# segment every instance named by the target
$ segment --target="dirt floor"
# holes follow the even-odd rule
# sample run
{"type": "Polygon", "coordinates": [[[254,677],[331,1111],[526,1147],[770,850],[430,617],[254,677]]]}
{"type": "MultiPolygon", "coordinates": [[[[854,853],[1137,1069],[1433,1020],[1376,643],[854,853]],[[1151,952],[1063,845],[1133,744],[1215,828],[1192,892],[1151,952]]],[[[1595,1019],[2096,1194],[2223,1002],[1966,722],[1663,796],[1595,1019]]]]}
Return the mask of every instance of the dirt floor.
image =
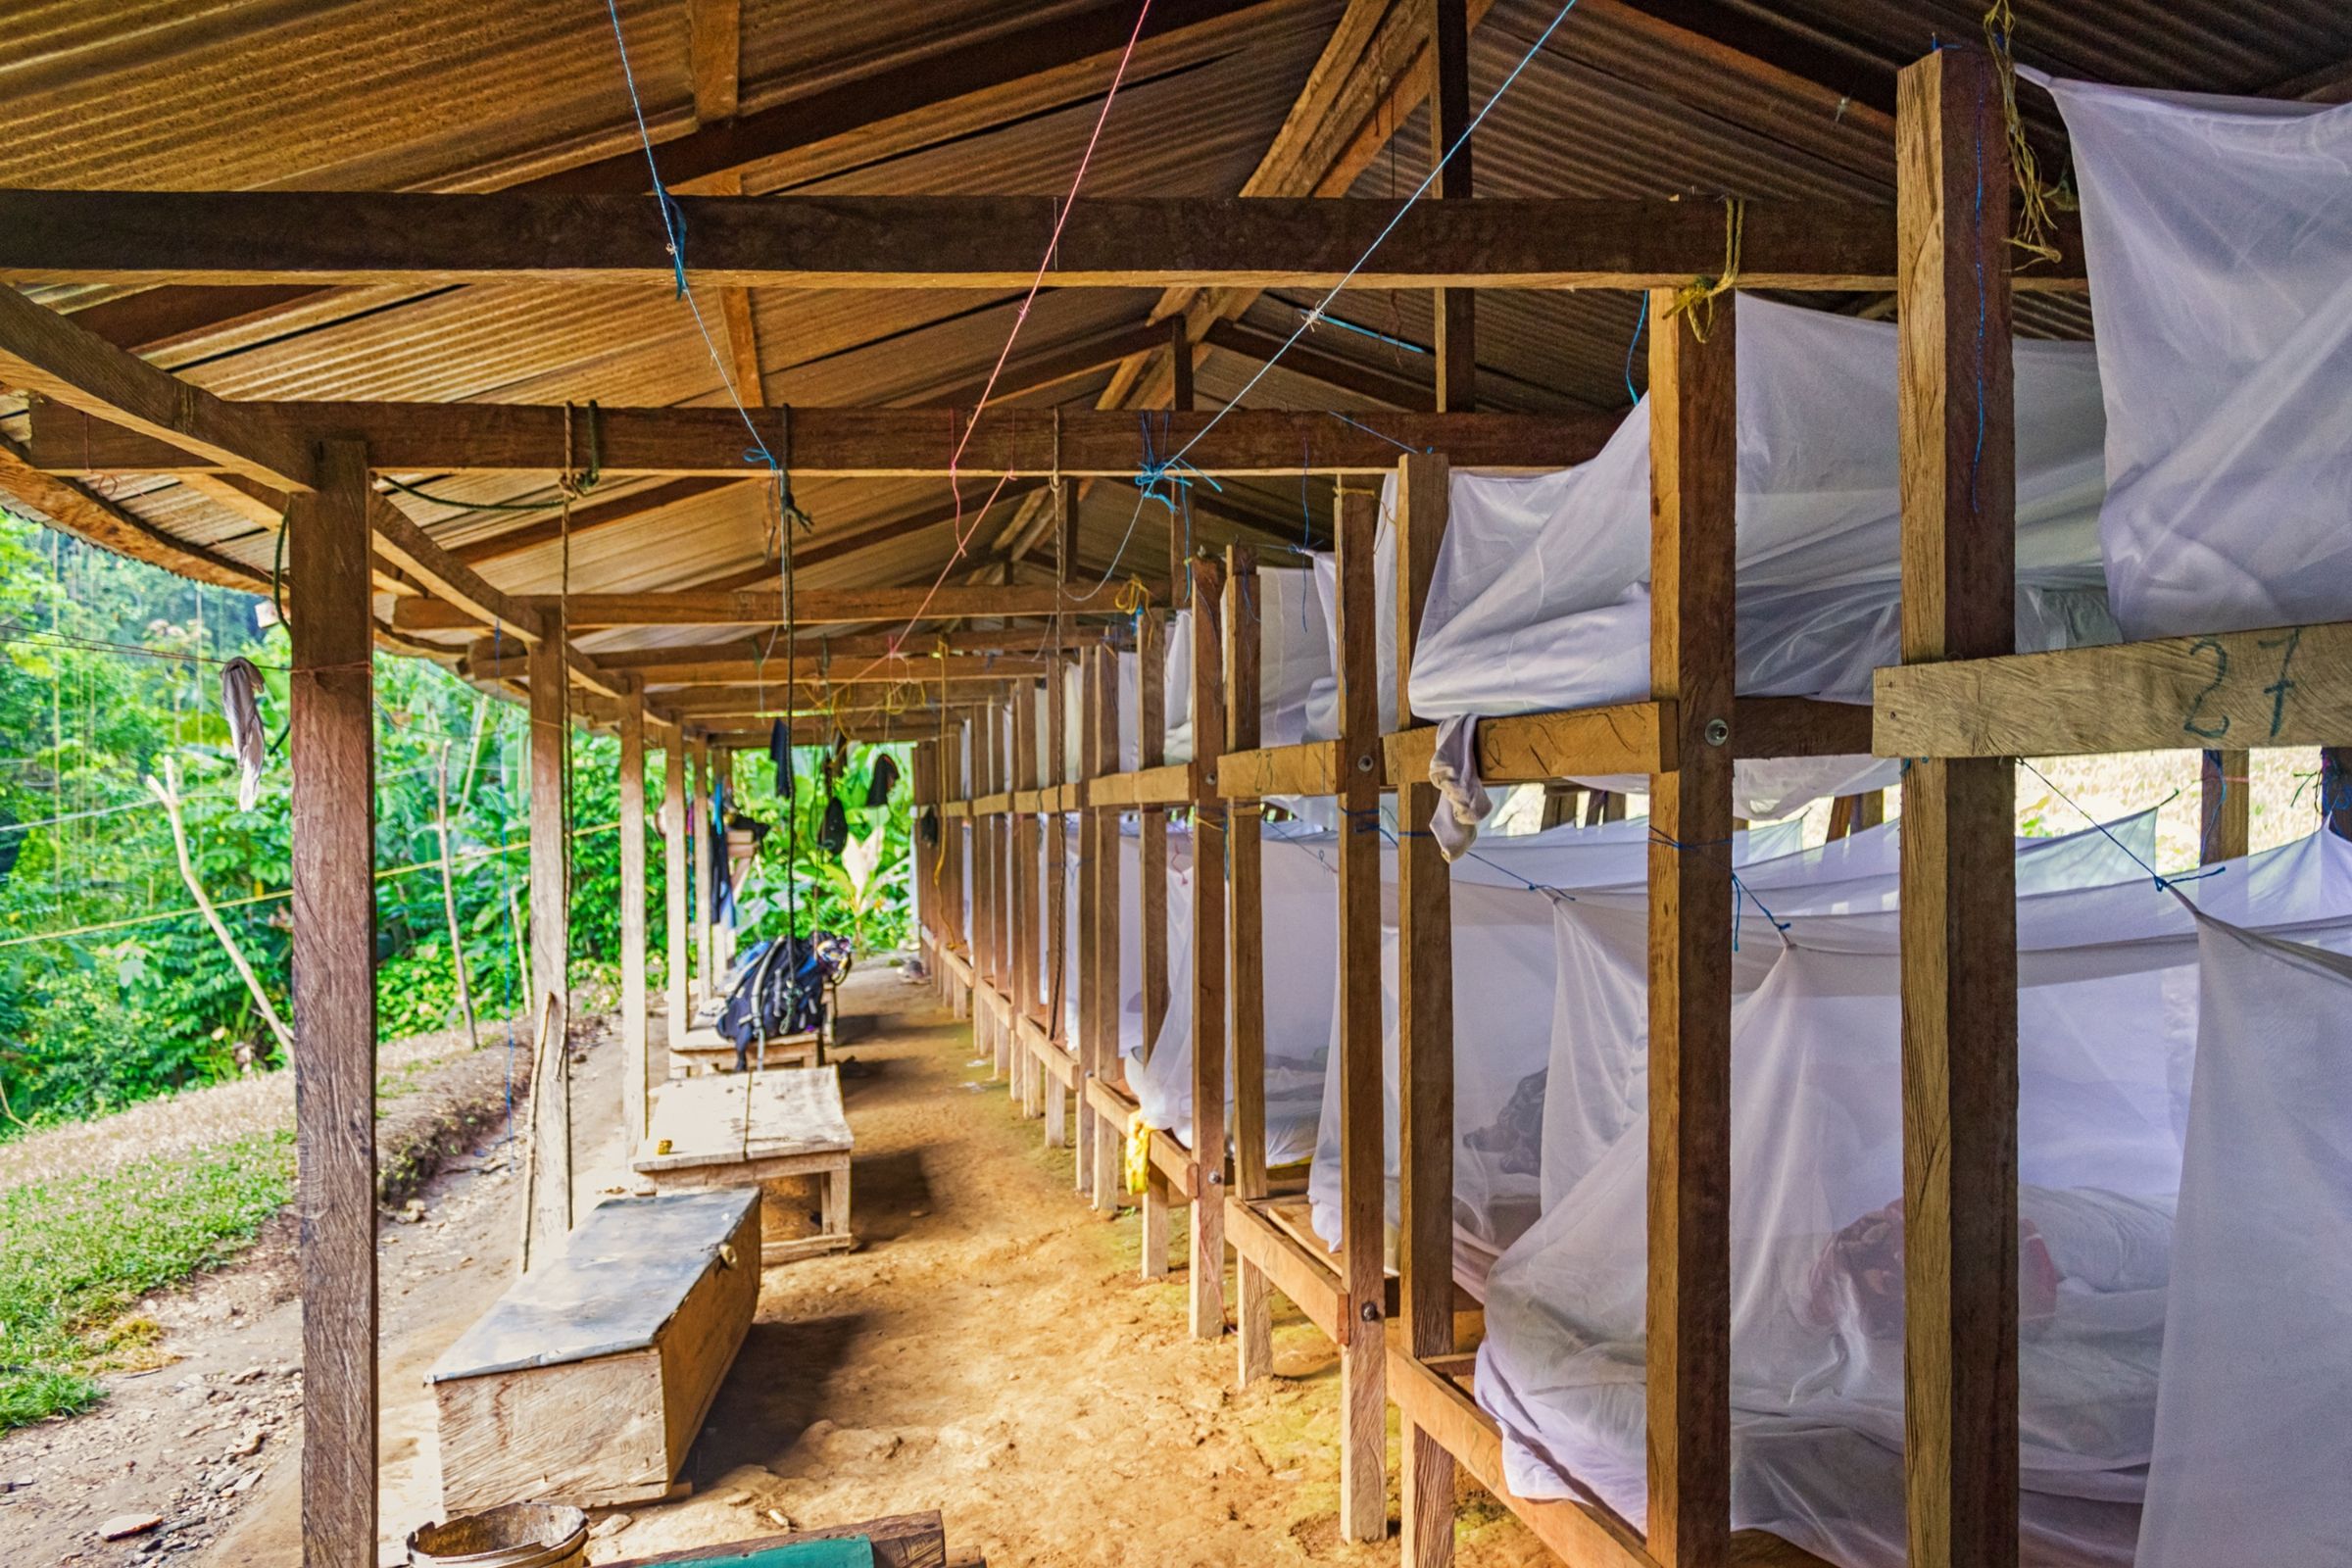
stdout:
{"type": "MultiPolygon", "coordinates": [[[[1235,1392],[1232,1341],[1200,1345],[1187,1334],[1181,1271],[1154,1285],[1139,1280],[1137,1220],[1097,1218],[1073,1195],[1068,1152],[1049,1150],[971,1056],[969,1032],[933,1009],[928,990],[876,963],[854,975],[843,996],[845,1099],[858,1144],[852,1204],[859,1250],[768,1269],[755,1325],[687,1463],[688,1498],[601,1516],[595,1563],[808,1526],[937,1507],[945,1515],[952,1553],[981,1552],[995,1565],[1394,1563],[1397,1545],[1338,1541],[1336,1353],[1295,1314],[1278,1319],[1275,1379],[1235,1392]]],[[[0,1479],[30,1471],[42,1510],[0,1502],[6,1562],[125,1563],[159,1556],[220,1567],[298,1562],[298,1316],[281,1251],[206,1281],[160,1312],[176,1365],[122,1381],[96,1414],[31,1429],[0,1445],[0,1479]],[[103,1545],[95,1529],[110,1514],[141,1509],[200,1525],[103,1545]],[[202,1502],[224,1492],[243,1506],[207,1516],[202,1502]]],[[[400,1562],[405,1532],[438,1515],[436,1451],[423,1370],[508,1283],[516,1235],[514,1172],[499,1148],[476,1149],[423,1186],[417,1218],[382,1226],[382,1563],[400,1562]]],[[[574,1070],[580,1202],[622,1187],[614,1049],[599,1044],[574,1070]]],[[[1459,1562],[1470,1568],[1549,1560],[1518,1524],[1474,1491],[1462,1498],[1459,1562]]]]}

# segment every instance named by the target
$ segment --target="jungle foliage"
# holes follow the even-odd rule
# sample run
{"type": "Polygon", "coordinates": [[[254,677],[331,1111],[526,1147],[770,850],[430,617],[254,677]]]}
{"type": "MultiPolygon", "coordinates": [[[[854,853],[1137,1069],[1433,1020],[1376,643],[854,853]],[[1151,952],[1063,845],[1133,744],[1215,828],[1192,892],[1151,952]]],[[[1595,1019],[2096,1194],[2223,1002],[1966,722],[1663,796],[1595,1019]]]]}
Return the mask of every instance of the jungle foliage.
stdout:
{"type": "MultiPolygon", "coordinates": [[[[259,598],[189,582],[0,513],[0,1138],[22,1126],[95,1114],[159,1094],[280,1064],[276,1040],[181,880],[166,816],[146,780],[176,770],[195,870],[281,1016],[287,1011],[290,930],[285,640],[259,598]],[[220,696],[220,665],[241,655],[262,669],[264,723],[273,741],[255,807],[242,811],[220,696]]],[[[423,660],[376,658],[377,979],[380,1032],[391,1039],[460,1022],[440,866],[444,768],[461,941],[483,1026],[522,1008],[527,908],[527,718],[519,706],[489,698],[423,660]]],[[[879,809],[862,809],[875,748],[857,747],[834,763],[854,834],[848,854],[822,850],[819,752],[800,753],[795,801],[779,801],[764,753],[737,760],[742,813],[771,826],[741,897],[746,937],[781,930],[789,866],[795,926],[853,932],[864,952],[903,944],[907,926],[906,786],[879,809]]],[[[618,974],[617,741],[573,733],[573,982],[595,996],[618,974]]],[[[662,841],[649,829],[649,907],[663,906],[662,841]]],[[[661,753],[648,757],[649,798],[660,801],[661,753]]],[[[658,995],[662,963],[658,936],[650,962],[658,995]]]]}

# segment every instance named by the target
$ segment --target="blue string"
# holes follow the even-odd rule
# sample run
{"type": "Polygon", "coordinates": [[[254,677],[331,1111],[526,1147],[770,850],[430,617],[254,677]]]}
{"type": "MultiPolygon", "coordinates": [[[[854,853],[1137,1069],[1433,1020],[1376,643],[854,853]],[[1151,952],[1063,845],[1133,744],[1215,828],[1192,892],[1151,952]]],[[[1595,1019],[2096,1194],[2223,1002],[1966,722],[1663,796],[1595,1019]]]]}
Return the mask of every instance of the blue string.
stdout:
{"type": "Polygon", "coordinates": [[[1645,328],[1648,304],[1646,296],[1641,296],[1637,323],[1626,354],[1624,368],[1625,385],[1631,403],[1640,403],[1640,396],[1635,387],[1632,372],[1636,352],[1642,340],[1645,328]]]}
{"type": "Polygon", "coordinates": [[[1396,440],[1393,437],[1348,416],[1337,411],[1326,411],[1333,417],[1358,430],[1371,435],[1407,454],[1419,453],[1427,455],[1434,452],[1434,447],[1412,447],[1396,440]]]}
{"type": "Polygon", "coordinates": [[[2179,885],[2220,874],[2228,869],[2227,864],[2215,865],[2193,872],[2168,878],[2139,857],[2104,823],[2093,816],[2057,787],[2052,781],[2030,761],[2021,758],[2016,763],[2039,780],[2051,795],[2073,809],[2151,878],[2157,890],[2172,891],[2179,885]]]}
{"type": "Polygon", "coordinates": [[[608,11],[617,46],[624,78],[663,225],[666,244],[673,263],[676,297],[684,299],[687,288],[684,240],[685,226],[683,211],[662,181],[625,44],[616,0],[608,0],[608,11]]]}
{"type": "Polygon", "coordinates": [[[1459,152],[1573,11],[1577,0],[1567,0],[1477,114],[1473,117],[1355,262],[1275,352],[1263,362],[1236,395],[1174,455],[1181,460],[1230,411],[1241,406],[1257,384],[1302,336],[1364,267],[1400,222],[1410,208],[1428,192],[1449,161],[1459,152]]]}
{"type": "MultiPolygon", "coordinates": [[[[1732,914],[1732,952],[1740,952],[1740,933],[1741,918],[1740,898],[1753,905],[1777,932],[1788,932],[1791,924],[1775,916],[1734,868],[1729,874],[1736,894],[1732,914]]],[[[1671,848],[1680,853],[1695,853],[1730,844],[1731,840],[1715,841],[1711,845],[1686,844],[1677,841],[1653,826],[1649,833],[1650,842],[1671,848]]]]}

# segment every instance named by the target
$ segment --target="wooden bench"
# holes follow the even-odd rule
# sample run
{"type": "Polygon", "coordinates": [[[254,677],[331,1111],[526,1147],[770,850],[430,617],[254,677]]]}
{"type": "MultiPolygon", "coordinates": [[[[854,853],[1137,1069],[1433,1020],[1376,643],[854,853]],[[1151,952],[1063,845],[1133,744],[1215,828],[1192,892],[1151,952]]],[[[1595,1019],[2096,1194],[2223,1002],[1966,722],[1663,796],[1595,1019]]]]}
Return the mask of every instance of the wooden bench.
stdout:
{"type": "Polygon", "coordinates": [[[741,1191],[612,1199],[588,1213],[560,1257],[519,1280],[445,1352],[426,1376],[436,1395],[444,1511],[447,1516],[525,1499],[601,1506],[664,1498],[748,1331],[757,1301],[760,1275],[750,1256],[759,1240],[758,1195],[741,1191]]]}
{"type": "MultiPolygon", "coordinates": [[[[680,1044],[670,1049],[670,1077],[689,1078],[732,1071],[736,1055],[736,1046],[712,1026],[699,1025],[688,1030],[680,1044]]],[[[768,1040],[763,1054],[757,1048],[749,1054],[752,1067],[795,1069],[822,1066],[823,1039],[813,1030],[768,1040]]]]}
{"type": "Polygon", "coordinates": [[[762,1251],[763,1264],[855,1248],[850,1226],[850,1164],[854,1142],[843,1108],[837,1069],[827,1066],[673,1081],[658,1092],[649,1132],[632,1160],[633,1168],[662,1194],[764,1186],[786,1178],[813,1176],[823,1178],[819,1233],[803,1236],[784,1235],[780,1203],[769,1200],[762,1251]]]}

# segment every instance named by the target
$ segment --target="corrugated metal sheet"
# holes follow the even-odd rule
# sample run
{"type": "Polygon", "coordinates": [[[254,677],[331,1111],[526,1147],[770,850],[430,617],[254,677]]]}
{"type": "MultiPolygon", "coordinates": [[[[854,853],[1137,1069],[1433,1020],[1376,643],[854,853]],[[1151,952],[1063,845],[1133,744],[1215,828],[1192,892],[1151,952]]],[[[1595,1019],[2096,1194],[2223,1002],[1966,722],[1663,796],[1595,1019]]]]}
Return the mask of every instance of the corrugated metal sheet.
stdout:
{"type": "MultiPolygon", "coordinates": [[[[23,0],[0,34],[0,89],[12,106],[0,183],[89,187],[486,187],[631,149],[635,138],[604,12],[593,0],[23,0]]],[[[1893,72],[1938,40],[1978,36],[1979,0],[1729,0],[1716,10],[1656,7],[1696,26],[1738,25],[1755,53],[1852,84],[1845,101],[1715,57],[1697,63],[1633,11],[1573,13],[1479,131],[1476,185],[1485,194],[1889,199],[1893,72]]],[[[270,318],[195,335],[158,360],[230,397],[690,404],[726,395],[691,312],[662,290],[501,287],[328,290],[270,318]]],[[[1226,23],[1219,48],[1147,65],[1117,102],[1088,180],[1096,194],[1236,191],[1267,149],[1342,8],[1342,0],[1280,0],[1226,23]]],[[[776,289],[754,296],[768,401],[898,405],[971,394],[1012,329],[1013,300],[999,291],[817,292],[776,289]]],[[[2210,90],[2258,91],[2352,57],[2352,9],[2339,0],[2117,0],[2092,8],[2025,0],[2017,18],[2019,58],[2081,76],[2210,90]]],[[[1098,70],[1033,79],[974,101],[786,153],[748,171],[747,189],[1060,193],[1092,129],[1103,82],[1098,70]]],[[[743,108],[755,112],[883,70],[933,65],[948,81],[1006,30],[1103,7],[1109,0],[871,0],[852,7],[745,0],[743,108]]],[[[1638,301],[1624,294],[1488,291],[1477,298],[1482,406],[1504,409],[1624,406],[1638,301]]],[[[580,588],[678,586],[752,565],[766,548],[762,493],[747,485],[575,539],[569,570],[580,588]]],[[[846,481],[802,487],[821,531],[878,541],[808,568],[809,583],[922,581],[955,559],[953,528],[886,526],[929,515],[946,494],[939,481],[846,481]]],[[[1110,372],[1098,364],[1022,394],[1023,368],[1146,320],[1156,296],[1123,290],[1045,295],[1022,327],[1007,397],[1093,407],[1110,372]]],[[[684,0],[622,0],[623,22],[653,134],[662,142],[692,130],[684,0]]],[[[1166,514],[1125,486],[1102,484],[1082,507],[1082,564],[1093,571],[1165,568],[1166,514]]],[[[173,533],[267,566],[270,534],[186,485],[120,481],[112,497],[173,533]]],[[[1219,544],[1249,517],[1285,538],[1295,523],[1329,529],[1328,486],[1235,483],[1195,514],[1196,543],[1219,544]]],[[[1501,0],[1472,39],[1473,103],[1485,102],[1556,13],[1555,0],[1501,0]]],[[[1339,391],[1286,365],[1250,388],[1251,404],[1377,413],[1396,396],[1339,391]]],[[[1427,168],[1426,119],[1417,112],[1354,184],[1354,195],[1401,199],[1427,168]]],[[[1328,327],[1310,335],[1314,350],[1417,388],[1428,384],[1428,357],[1328,327]]],[[[1350,321],[1415,344],[1431,338],[1425,294],[1363,290],[1341,307],[1350,321]]],[[[460,503],[550,498],[546,475],[427,478],[432,492],[460,503]]],[[[441,539],[465,544],[531,519],[402,500],[441,539]]],[[[2021,331],[2086,336],[2083,301],[2027,295],[2017,306],[2021,331]]],[[[561,581],[560,555],[543,546],[487,567],[501,585],[537,591],[561,581]]],[[[1199,368],[1203,405],[1239,395],[1258,362],[1219,347],[1199,368]]],[[[1283,337],[1311,299],[1264,295],[1245,320],[1283,337]]],[[[39,297],[74,308],[117,293],[59,280],[39,297]]],[[[2055,136],[2051,116],[2028,95],[2037,134],[2055,136]]],[[[715,297],[699,291],[706,326],[721,332],[715,297]]],[[[995,540],[1008,507],[979,531],[995,540]]]]}

